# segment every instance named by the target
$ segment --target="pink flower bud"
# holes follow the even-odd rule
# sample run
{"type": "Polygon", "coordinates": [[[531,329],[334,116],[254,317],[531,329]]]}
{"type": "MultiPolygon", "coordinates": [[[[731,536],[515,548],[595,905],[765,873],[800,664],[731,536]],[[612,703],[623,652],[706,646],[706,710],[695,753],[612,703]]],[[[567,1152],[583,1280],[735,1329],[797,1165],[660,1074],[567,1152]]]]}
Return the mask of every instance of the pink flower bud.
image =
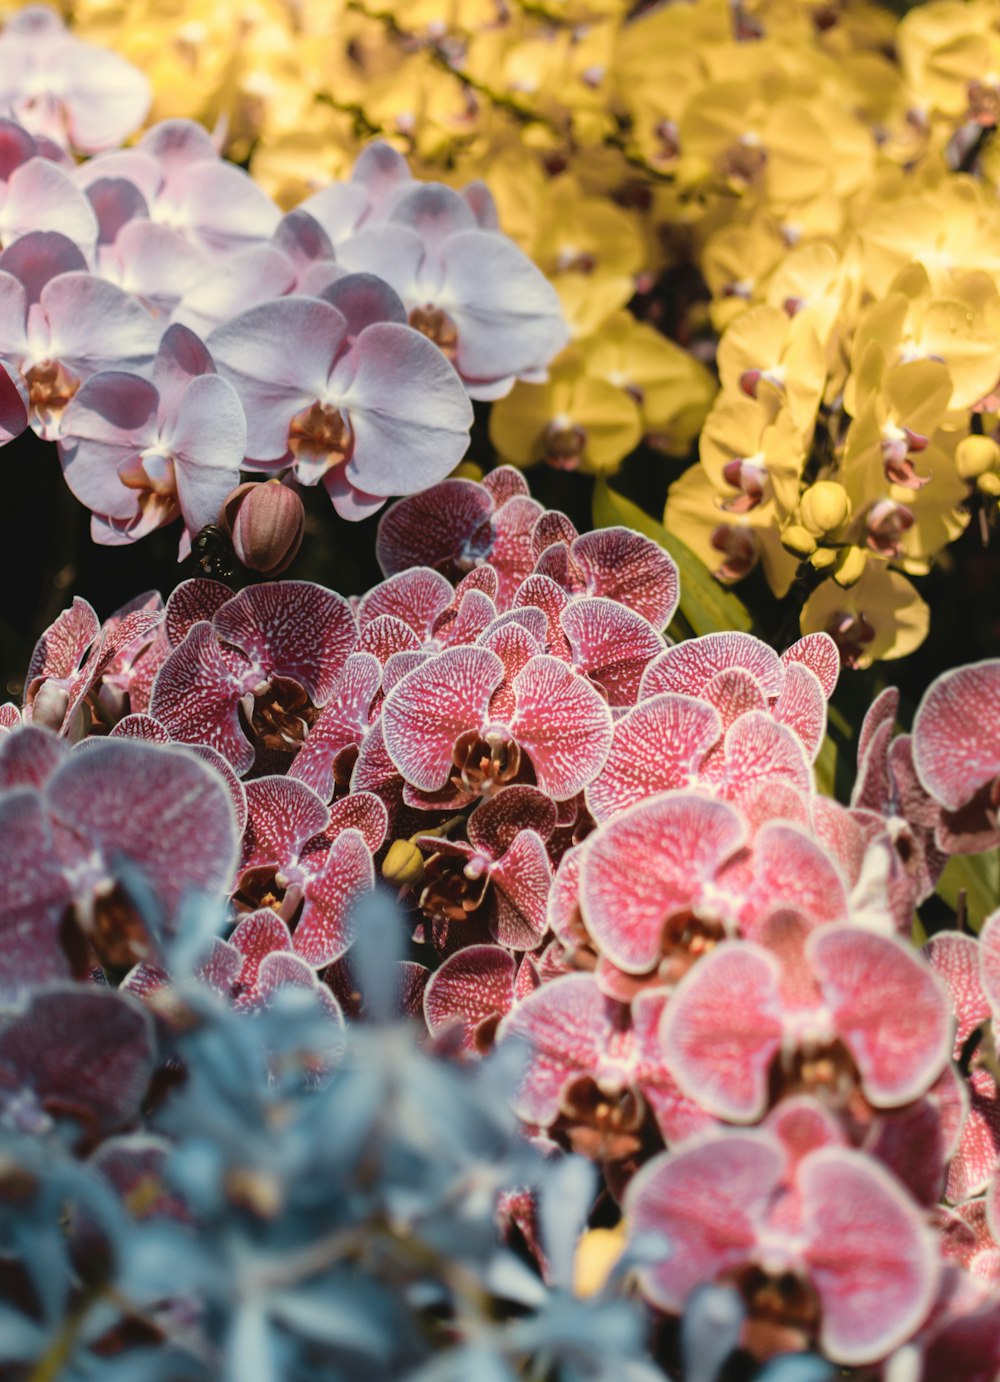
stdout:
{"type": "Polygon", "coordinates": [[[248,482],[237,487],[223,504],[218,523],[231,538],[236,555],[245,566],[266,576],[277,576],[289,566],[299,551],[304,533],[304,508],[297,492],[275,480],[264,482],[248,482]]]}

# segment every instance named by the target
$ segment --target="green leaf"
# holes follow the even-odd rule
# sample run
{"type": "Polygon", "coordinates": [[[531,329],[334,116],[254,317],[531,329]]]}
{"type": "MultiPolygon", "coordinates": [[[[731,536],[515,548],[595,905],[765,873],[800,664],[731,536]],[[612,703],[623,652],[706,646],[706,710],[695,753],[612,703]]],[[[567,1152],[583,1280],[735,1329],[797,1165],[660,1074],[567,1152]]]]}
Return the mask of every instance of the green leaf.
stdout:
{"type": "Polygon", "coordinates": [[[641,532],[662,547],[674,560],[679,570],[681,595],[680,602],[680,631],[699,636],[714,632],[735,630],[750,632],[753,626],[751,615],[738,597],[719,583],[697,556],[679,539],[639,507],[608,487],[606,480],[598,479],[595,485],[593,503],[593,518],[596,527],[624,526],[641,532]]]}
{"type": "Polygon", "coordinates": [[[1000,848],[977,855],[957,855],[950,858],[939,881],[936,892],[953,910],[958,911],[959,893],[965,891],[965,915],[967,928],[978,934],[987,917],[1000,906],[1000,848]]]}

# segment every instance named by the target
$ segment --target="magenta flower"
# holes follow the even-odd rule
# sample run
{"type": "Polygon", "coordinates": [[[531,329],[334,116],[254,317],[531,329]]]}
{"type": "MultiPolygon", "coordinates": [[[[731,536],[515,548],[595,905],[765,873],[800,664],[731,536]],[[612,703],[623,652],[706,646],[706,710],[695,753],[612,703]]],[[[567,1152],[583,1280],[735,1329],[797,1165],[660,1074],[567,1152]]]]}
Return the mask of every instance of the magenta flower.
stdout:
{"type": "Polygon", "coordinates": [[[82,738],[94,720],[117,718],[114,705],[109,706],[103,683],[106,677],[120,690],[122,678],[131,686],[131,668],[145,656],[163,618],[158,598],[139,600],[112,615],[102,626],[89,602],[75,596],[71,607],[61,613],[35,644],[25,680],[24,717],[56,730],[74,740],[82,738]]]}
{"type": "Polygon", "coordinates": [[[471,945],[449,956],[431,976],[424,989],[423,1012],[431,1037],[437,1037],[459,1026],[463,1050],[484,1053],[492,1047],[500,1020],[539,986],[540,978],[531,956],[525,953],[519,961],[500,945],[471,945]]]}
{"type": "Polygon", "coordinates": [[[349,655],[334,689],[292,762],[288,775],[305,783],[325,802],[349,789],[354,767],[362,744],[374,718],[382,680],[382,670],[372,653],[356,652],[349,655]]]}
{"type": "Polygon", "coordinates": [[[289,948],[315,970],[327,966],[346,952],[353,940],[352,913],[358,898],[374,888],[373,854],[382,846],[386,828],[386,812],[380,801],[369,793],[357,793],[328,808],[308,786],[289,777],[267,776],[247,783],[248,822],[243,843],[243,856],[233,892],[237,902],[243,908],[273,907],[285,926],[293,929],[289,948]]]}
{"type": "Polygon", "coordinates": [[[150,366],[161,331],[151,316],[121,289],[90,274],[78,248],[61,233],[36,231],[22,237],[0,254],[0,354],[20,375],[27,390],[31,409],[29,423],[44,440],[57,438],[63,411],[82,382],[102,369],[117,368],[139,373],[150,366]]]}
{"type": "Polygon", "coordinates": [[[137,1003],[119,994],[94,987],[54,985],[29,993],[21,1010],[13,1012],[0,1027],[0,1127],[34,1135],[48,1130],[57,1119],[68,1118],[78,1123],[80,1151],[136,1118],[153,1072],[153,1044],[150,1018],[137,1003]]]}
{"type": "Polygon", "coordinates": [[[464,455],[473,412],[448,362],[417,332],[394,321],[372,321],[351,338],[347,316],[327,301],[293,295],[250,308],[211,333],[208,344],[222,374],[234,385],[247,414],[249,458],[264,470],[293,465],[299,482],[308,485],[322,482],[342,517],[360,518],[377,510],[391,493],[410,494],[440,480],[464,455]]]}
{"type": "Polygon", "coordinates": [[[950,670],[936,679],[924,695],[913,722],[913,761],[921,784],[944,808],[937,842],[950,853],[980,852],[1000,843],[998,812],[1000,805],[1000,659],[950,670]]]}
{"type": "MultiPolygon", "coordinates": [[[[228,886],[237,848],[234,816],[226,786],[188,750],[119,740],[89,742],[58,760],[43,785],[16,788],[0,796],[0,850],[4,857],[4,885],[0,902],[0,934],[3,938],[0,989],[8,994],[49,978],[90,971],[92,947],[104,963],[119,966],[154,957],[154,944],[121,885],[117,870],[123,861],[136,868],[157,897],[169,927],[184,896],[193,889],[215,892],[228,886]],[[22,862],[36,860],[26,875],[22,862]]],[[[15,745],[17,730],[4,741],[15,745]]]]}
{"type": "Polygon", "coordinates": [[[296,954],[287,924],[268,908],[244,916],[226,942],[239,955],[239,966],[229,990],[236,1011],[251,1011],[268,1006],[278,991],[289,986],[305,988],[315,994],[318,1001],[333,1020],[343,1022],[340,1007],[329,988],[319,980],[313,968],[296,954]]]}
{"type": "Polygon", "coordinates": [[[507,625],[524,637],[509,634],[507,659],[485,646],[446,649],[411,670],[386,698],[381,717],[386,749],[399,772],[416,792],[440,794],[441,806],[465,803],[514,781],[534,781],[541,791],[559,801],[574,796],[600,773],[611,743],[612,725],[610,710],[598,691],[568,666],[549,655],[533,653],[534,640],[519,625],[507,625]]]}
{"type": "MultiPolygon", "coordinates": [[[[925,946],[923,952],[930,966],[946,985],[956,1026],[951,1059],[960,1063],[973,1034],[989,1020],[993,1012],[990,999],[990,980],[999,927],[994,919],[984,926],[979,940],[953,932],[944,932],[934,936],[925,946]]],[[[968,1106],[961,1131],[961,1140],[949,1164],[946,1194],[949,1201],[958,1202],[980,1193],[992,1182],[1000,1155],[1000,1093],[995,1080],[988,1070],[972,1064],[966,1079],[968,1106]]],[[[994,997],[1000,996],[994,986],[994,997]]]]}
{"type": "Polygon", "coordinates": [[[92,375],[70,401],[62,420],[58,449],[65,478],[73,493],[94,512],[91,527],[93,540],[114,546],[130,542],[180,516],[184,522],[179,557],[187,556],[193,536],[216,519],[226,498],[237,485],[246,445],[246,428],[242,408],[233,388],[219,376],[203,343],[184,326],[173,325],[164,333],[152,369],[152,381],[114,369],[92,375]]]}
{"type": "Polygon", "coordinates": [[[552,980],[522,999],[501,1023],[498,1039],[525,1041],[531,1054],[514,1102],[515,1111],[527,1123],[550,1129],[556,1123],[570,1133],[574,1149],[584,1149],[602,1159],[615,1160],[636,1150],[648,1106],[664,1139],[676,1144],[711,1125],[712,1120],[697,1104],[681,1093],[663,1061],[656,1035],[667,991],[651,989],[636,997],[631,1009],[602,995],[592,975],[574,974],[552,980]]]}
{"type": "Polygon", "coordinates": [[[531,535],[543,512],[542,506],[530,498],[524,477],[511,467],[502,467],[486,476],[482,483],[456,478],[447,479],[422,494],[399,500],[381,518],[376,541],[376,555],[383,571],[388,577],[416,566],[429,566],[455,581],[488,562],[497,575],[498,608],[508,610],[516,589],[535,567],[531,535]]]}
{"type": "Polygon", "coordinates": [[[571,595],[604,596],[645,617],[657,631],[670,624],[680,597],[679,579],[676,566],[667,553],[649,538],[626,528],[610,527],[578,536],[571,522],[558,512],[548,512],[540,517],[533,534],[533,549],[536,555],[535,571],[550,577],[571,595]]]}
{"type": "Polygon", "coordinates": [[[266,582],[233,595],[215,582],[191,581],[177,589],[166,606],[166,631],[175,645],[156,675],[149,708],[175,740],[186,743],[205,743],[217,749],[240,774],[247,772],[262,751],[279,755],[282,767],[306,736],[318,710],[329,700],[357,636],[354,615],[344,597],[304,581],[266,582]]]}
{"type": "Polygon", "coordinates": [[[916,1204],[878,1163],[860,1152],[834,1145],[790,1148],[770,1131],[718,1135],[648,1162],[630,1183],[624,1207],[634,1233],[664,1233],[672,1251],[663,1261],[641,1271],[643,1293],[661,1309],[679,1313],[696,1285],[726,1277],[747,1280],[751,1318],[754,1310],[753,1275],[741,1275],[746,1267],[759,1267],[771,1281],[791,1273],[815,1292],[820,1314],[813,1327],[825,1355],[844,1366],[875,1362],[908,1340],[927,1317],[937,1291],[940,1267],[934,1241],[916,1204]]]}
{"type": "Polygon", "coordinates": [[[432,921],[460,921],[473,913],[485,921],[494,940],[512,951],[535,950],[541,942],[546,928],[546,905],[553,872],[545,844],[557,824],[557,808],[548,796],[529,785],[506,786],[474,809],[466,823],[468,842],[428,836],[417,837],[415,842],[428,856],[424,868],[424,883],[420,898],[421,911],[432,921]]]}

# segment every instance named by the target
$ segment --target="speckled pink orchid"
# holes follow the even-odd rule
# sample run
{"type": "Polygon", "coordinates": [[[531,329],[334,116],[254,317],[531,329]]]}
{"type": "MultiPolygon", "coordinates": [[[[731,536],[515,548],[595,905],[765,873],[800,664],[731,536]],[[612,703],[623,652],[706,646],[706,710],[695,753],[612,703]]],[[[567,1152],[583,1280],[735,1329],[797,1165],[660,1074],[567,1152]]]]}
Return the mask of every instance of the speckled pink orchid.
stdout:
{"type": "Polygon", "coordinates": [[[117,54],[79,39],[67,29],[55,11],[45,5],[28,5],[7,21],[0,39],[0,108],[31,130],[85,154],[119,145],[142,124],[151,103],[150,83],[138,69],[117,54]]]}
{"type": "Polygon", "coordinates": [[[153,1046],[150,1018],[137,1003],[122,995],[98,988],[57,984],[32,991],[0,1031],[0,1129],[35,1135],[49,1130],[57,1120],[69,1119],[78,1124],[77,1149],[81,1151],[135,1119],[153,1072],[153,1046]]]}
{"type": "Polygon", "coordinates": [[[998,812],[1000,805],[1000,660],[990,660],[954,669],[939,676],[924,694],[913,722],[913,760],[921,785],[944,808],[937,834],[939,846],[949,853],[980,852],[1000,843],[998,812]]]}
{"type": "Polygon", "coordinates": [[[929,1315],[941,1273],[936,1246],[919,1207],[878,1163],[863,1153],[820,1140],[818,1145],[787,1145],[771,1130],[717,1135],[648,1162],[631,1181],[624,1206],[632,1233],[663,1233],[672,1247],[669,1257],[640,1273],[643,1294],[660,1309],[679,1314],[694,1288],[705,1281],[730,1280],[745,1291],[752,1321],[757,1300],[766,1294],[787,1301],[789,1322],[804,1331],[803,1348],[817,1338],[825,1355],[848,1367],[877,1361],[908,1340],[929,1315]]]}
{"type": "MultiPolygon", "coordinates": [[[[3,944],[0,962],[0,991],[10,994],[39,981],[89,971],[91,946],[104,962],[118,967],[154,957],[154,944],[120,884],[118,869],[123,860],[138,871],[155,893],[169,926],[184,895],[194,888],[214,892],[227,886],[235,860],[236,836],[233,810],[225,784],[187,749],[119,740],[91,741],[60,757],[42,785],[17,787],[0,795],[0,849],[4,857],[0,923],[3,944]],[[23,860],[36,858],[36,865],[25,875],[23,860]]],[[[2,747],[11,752],[24,729],[7,736],[2,747]]]]}
{"type": "Polygon", "coordinates": [[[658,631],[666,627],[672,619],[680,597],[679,579],[676,565],[665,551],[644,535],[622,527],[610,527],[579,535],[568,518],[557,511],[548,511],[539,518],[532,535],[532,546],[535,557],[535,572],[550,577],[571,596],[588,595],[608,598],[641,615],[658,631]]]}
{"type": "Polygon", "coordinates": [[[306,784],[284,776],[264,776],[247,783],[248,824],[244,835],[242,857],[233,891],[237,905],[245,911],[268,907],[292,930],[291,949],[315,969],[323,968],[347,952],[353,939],[352,912],[358,899],[374,887],[373,854],[383,845],[387,814],[381,802],[369,793],[357,793],[328,808],[306,784]]]}
{"type": "Polygon", "coordinates": [[[523,999],[500,1024],[499,1041],[524,1041],[531,1054],[513,1103],[518,1115],[529,1124],[566,1131],[571,1146],[612,1162],[634,1154],[640,1144],[648,1104],[661,1135],[674,1145],[712,1125],[711,1117],[680,1092],[662,1058],[656,1034],[668,991],[652,989],[636,997],[631,1008],[602,995],[592,975],[576,974],[554,979],[523,999]]]}
{"type": "Polygon", "coordinates": [[[308,784],[325,802],[350,790],[352,773],[361,747],[379,708],[383,671],[376,657],[368,652],[354,652],[348,656],[333,692],[310,729],[289,770],[289,776],[308,784]]]}
{"type": "Polygon", "coordinates": [[[969,1072],[964,1076],[968,1094],[968,1106],[959,1144],[949,1164],[945,1194],[951,1202],[960,1202],[982,1192],[993,1178],[1000,1155],[1000,1092],[990,1071],[975,1064],[976,1041],[970,1054],[969,1048],[975,1033],[989,1020],[993,1012],[985,980],[1000,930],[995,920],[985,926],[979,940],[952,932],[937,933],[924,947],[925,958],[946,985],[956,1023],[952,1059],[969,1072]]]}
{"type": "Polygon", "coordinates": [[[501,627],[492,646],[448,648],[411,670],[387,696],[382,713],[382,726],[388,755],[411,788],[422,794],[439,794],[442,807],[465,803],[509,783],[528,780],[557,801],[573,797],[601,771],[611,742],[611,712],[597,689],[561,661],[534,651],[539,644],[517,623],[501,627]]]}
{"type": "Polygon", "coordinates": [[[453,363],[473,399],[496,399],[509,392],[517,377],[537,378],[569,338],[557,294],[544,276],[512,241],[494,227],[485,228],[467,198],[442,184],[413,182],[400,169],[391,193],[382,198],[370,198],[366,214],[358,229],[346,237],[341,234],[342,207],[329,208],[320,195],[304,205],[336,241],[337,261],[350,270],[371,273],[391,284],[405,304],[410,324],[431,339],[453,363]]]}
{"type": "Polygon", "coordinates": [[[239,955],[239,965],[229,992],[236,1011],[251,1011],[268,1006],[278,991],[289,986],[304,988],[312,992],[329,1017],[341,1024],[343,1019],[340,1007],[329,988],[319,980],[313,967],[295,952],[292,937],[287,924],[269,908],[244,915],[226,942],[239,955]]]}
{"type": "Polygon", "coordinates": [[[761,943],[738,940],[723,942],[688,972],[670,1001],[661,1028],[664,1057],[681,1088],[715,1116],[735,1122],[755,1122],[767,1108],[773,1064],[780,1056],[782,1089],[800,1087],[824,1095],[838,1108],[846,1104],[857,1083],[872,1106],[893,1107],[918,1099],[940,1074],[951,1052],[953,1023],[947,999],[939,979],[902,941],[858,927],[829,924],[810,929],[809,920],[793,912],[776,910],[757,929],[761,943]]]}
{"type": "Polygon", "coordinates": [[[86,380],[70,401],[62,417],[58,448],[64,476],[72,492],[92,511],[91,534],[94,540],[112,546],[131,542],[180,516],[183,520],[179,558],[189,555],[192,538],[205,526],[214,522],[227,496],[237,485],[246,446],[246,427],[242,407],[231,385],[219,376],[204,344],[184,326],[172,325],[163,336],[153,363],[151,380],[119,370],[100,371],[86,380]]]}
{"type": "Polygon", "coordinates": [[[812,927],[848,919],[848,893],[842,874],[823,849],[796,825],[773,819],[760,827],[751,841],[746,820],[734,806],[700,792],[678,791],[659,794],[621,813],[590,835],[560,868],[556,896],[560,917],[552,916],[552,924],[565,943],[573,941],[572,906],[576,908],[577,923],[598,956],[597,974],[602,987],[617,997],[626,997],[630,988],[656,982],[676,982],[699,957],[727,934],[758,938],[776,908],[797,909],[810,918],[812,927]]]}
{"type": "Polygon", "coordinates": [[[247,417],[249,458],[255,467],[265,470],[293,466],[301,484],[323,484],[340,516],[357,520],[378,510],[390,494],[411,494],[437,482],[460,460],[467,446],[472,410],[455,373],[441,354],[419,333],[395,321],[375,320],[352,337],[348,317],[329,301],[294,295],[249,308],[210,334],[207,343],[222,375],[234,385],[247,417]]]}
{"type": "Polygon", "coordinates": [[[460,922],[474,913],[485,922],[494,940],[512,951],[533,951],[540,945],[546,928],[546,905],[553,872],[545,844],[557,824],[557,811],[552,799],[531,785],[506,786],[476,807],[466,820],[467,841],[419,835],[414,841],[426,856],[419,906],[429,921],[460,922]]]}
{"type": "Polygon", "coordinates": [[[424,990],[423,1013],[431,1037],[438,1037],[458,1026],[461,1032],[461,1042],[463,1050],[483,1054],[493,1046],[499,1022],[523,999],[539,987],[540,977],[531,956],[525,953],[519,960],[499,945],[471,945],[449,956],[431,976],[424,990]]]}
{"type": "Polygon", "coordinates": [[[311,583],[298,581],[266,582],[233,595],[215,582],[191,581],[178,588],[168,602],[164,627],[175,646],[160,668],[153,686],[149,709],[175,739],[185,743],[207,743],[223,754],[240,775],[248,771],[260,753],[276,754],[283,767],[302,742],[320,710],[332,696],[356,638],[355,617],[346,599],[311,583]]]}
{"type": "Polygon", "coordinates": [[[384,573],[389,577],[415,566],[427,566],[441,573],[454,582],[488,563],[498,579],[495,601],[499,610],[508,610],[518,585],[530,574],[536,562],[531,543],[533,531],[544,510],[530,497],[524,477],[512,467],[501,467],[485,476],[482,483],[460,478],[449,478],[422,493],[405,498],[390,507],[379,521],[375,554],[384,573]]]}
{"type": "Polygon", "coordinates": [[[111,686],[119,682],[145,655],[164,617],[159,598],[144,597],[112,615],[103,625],[88,602],[76,596],[70,608],[63,611],[35,644],[25,680],[24,718],[47,726],[75,740],[83,737],[93,723],[112,724],[117,717],[115,704],[108,704],[111,686]],[[109,694],[104,694],[103,680],[110,677],[109,694]]]}
{"type": "MultiPolygon", "coordinates": [[[[497,616],[496,605],[482,584],[497,586],[474,571],[454,588],[442,574],[429,567],[418,566],[389,577],[362,597],[358,606],[359,648],[373,652],[384,665],[393,651],[435,651],[454,644],[473,643],[497,616]]],[[[483,574],[493,575],[492,568],[480,568],[483,574]]]]}
{"type": "Polygon", "coordinates": [[[65,235],[49,231],[34,231],[20,238],[0,254],[0,354],[20,375],[28,394],[31,427],[47,441],[58,437],[63,411],[83,381],[103,369],[115,368],[137,373],[149,370],[162,330],[149,313],[121,289],[90,274],[81,251],[65,235]]]}

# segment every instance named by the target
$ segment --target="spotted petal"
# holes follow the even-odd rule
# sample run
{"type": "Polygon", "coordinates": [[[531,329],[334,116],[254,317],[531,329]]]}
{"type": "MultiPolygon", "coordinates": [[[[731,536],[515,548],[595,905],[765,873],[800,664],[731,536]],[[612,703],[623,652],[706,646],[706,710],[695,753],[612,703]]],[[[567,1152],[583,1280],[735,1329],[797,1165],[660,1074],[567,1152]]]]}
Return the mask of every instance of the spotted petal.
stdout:
{"type": "Polygon", "coordinates": [[[295,953],[316,969],[322,968],[344,955],[354,940],[353,912],[359,898],[373,889],[375,881],[371,852],[361,833],[352,827],[343,831],[332,844],[321,872],[308,881],[305,888],[305,904],[293,938],[295,953]]]}
{"type": "Polygon", "coordinates": [[[720,945],[687,972],[667,1006],[659,1032],[667,1065],[683,1092],[714,1116],[734,1122],[756,1122],[765,1112],[768,1096],[768,1073],[774,1057],[781,1047],[784,1029],[779,987],[780,967],[770,952],[748,942],[734,941],[720,945]]]}
{"type": "Polygon", "coordinates": [[[667,792],[640,803],[612,819],[586,841],[581,861],[580,904],[587,929],[602,952],[626,973],[644,973],[654,968],[661,955],[665,925],[674,914],[689,909],[702,887],[712,880],[721,862],[743,842],[746,828],[734,808],[696,793],[667,792]]]}
{"type": "Polygon", "coordinates": [[[612,742],[603,771],[587,788],[587,805],[597,820],[602,821],[657,792],[686,787],[695,779],[706,755],[722,734],[721,719],[713,706],[688,695],[666,694],[644,700],[615,724],[612,742]]]}
{"type": "Polygon", "coordinates": [[[543,654],[531,658],[514,680],[516,710],[510,724],[513,736],[531,759],[539,788],[557,800],[566,800],[587,787],[603,769],[612,742],[613,724],[609,708],[597,690],[558,659],[543,654]]]}
{"type": "Polygon", "coordinates": [[[695,696],[717,672],[732,668],[741,668],[754,676],[769,699],[780,695],[784,680],[784,669],[778,656],[768,645],[748,634],[737,632],[719,632],[684,641],[668,649],[649,667],[643,681],[643,697],[670,691],[695,696]]]}

